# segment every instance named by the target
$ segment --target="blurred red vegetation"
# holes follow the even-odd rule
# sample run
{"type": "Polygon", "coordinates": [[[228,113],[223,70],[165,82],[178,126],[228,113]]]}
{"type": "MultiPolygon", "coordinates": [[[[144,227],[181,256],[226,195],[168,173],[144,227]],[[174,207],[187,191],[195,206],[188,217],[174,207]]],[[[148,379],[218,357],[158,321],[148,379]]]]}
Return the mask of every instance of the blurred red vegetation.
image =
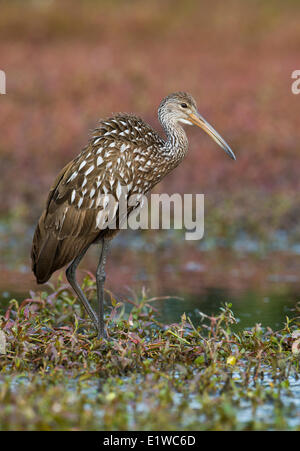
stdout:
{"type": "Polygon", "coordinates": [[[78,154],[87,141],[88,132],[95,126],[98,119],[117,111],[136,112],[157,129],[156,109],[162,97],[175,90],[187,90],[197,99],[199,110],[217,129],[231,145],[237,156],[237,162],[233,163],[208,137],[195,128],[189,130],[190,151],[185,161],[157,187],[157,191],[205,193],[210,206],[207,216],[219,207],[217,234],[224,224],[227,228],[235,223],[240,228],[256,229],[258,223],[281,228],[296,223],[300,207],[297,192],[300,187],[299,117],[300,97],[291,93],[291,74],[299,61],[299,22],[300,4],[294,1],[229,1],[201,2],[195,1],[95,1],[75,2],[56,1],[14,2],[1,3],[0,28],[0,64],[7,77],[7,95],[0,97],[1,160],[0,173],[0,211],[2,215],[22,209],[25,219],[34,222],[41,211],[50,185],[60,168],[78,154]]]}

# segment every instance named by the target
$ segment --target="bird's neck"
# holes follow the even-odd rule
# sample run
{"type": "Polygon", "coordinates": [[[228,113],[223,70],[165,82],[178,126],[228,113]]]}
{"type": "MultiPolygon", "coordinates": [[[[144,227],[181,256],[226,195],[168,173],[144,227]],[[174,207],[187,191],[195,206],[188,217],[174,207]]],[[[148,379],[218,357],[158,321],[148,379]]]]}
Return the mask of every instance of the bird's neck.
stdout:
{"type": "Polygon", "coordinates": [[[182,126],[178,122],[168,121],[164,121],[164,118],[160,118],[161,124],[166,134],[167,138],[164,143],[161,150],[164,153],[165,157],[177,161],[181,161],[185,155],[188,149],[188,140],[185,132],[182,126]]]}

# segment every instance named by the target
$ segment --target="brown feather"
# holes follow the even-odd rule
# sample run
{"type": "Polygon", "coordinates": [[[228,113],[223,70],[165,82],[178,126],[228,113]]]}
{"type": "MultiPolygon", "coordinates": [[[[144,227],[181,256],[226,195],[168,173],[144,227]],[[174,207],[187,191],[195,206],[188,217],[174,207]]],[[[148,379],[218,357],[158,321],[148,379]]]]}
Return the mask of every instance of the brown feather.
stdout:
{"type": "MultiPolygon", "coordinates": [[[[53,199],[58,195],[59,189],[59,185],[69,170],[72,163],[71,161],[59,174],[50,190],[46,205],[46,208],[41,216],[34,234],[31,254],[32,262],[32,269],[37,279],[37,283],[45,283],[51,276],[53,272],[62,267],[72,260],[99,235],[99,231],[89,236],[84,236],[80,239],[74,240],[79,234],[83,235],[84,218],[87,212],[84,210],[77,210],[73,207],[69,207],[67,203],[61,204],[53,199]],[[66,208],[68,209],[65,215],[66,208]]],[[[92,212],[88,211],[90,217],[92,212]]],[[[91,223],[92,219],[88,221],[91,223]]]]}

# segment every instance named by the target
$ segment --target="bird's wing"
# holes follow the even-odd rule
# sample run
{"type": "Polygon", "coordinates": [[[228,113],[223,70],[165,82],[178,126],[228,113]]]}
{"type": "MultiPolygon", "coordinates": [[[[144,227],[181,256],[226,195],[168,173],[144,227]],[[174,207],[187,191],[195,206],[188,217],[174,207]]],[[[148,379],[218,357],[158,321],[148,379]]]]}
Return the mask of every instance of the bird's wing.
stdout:
{"type": "Polygon", "coordinates": [[[141,123],[138,118],[125,115],[102,121],[95,131],[89,144],[83,151],[60,172],[50,190],[45,209],[40,219],[34,235],[32,253],[33,269],[39,282],[47,280],[55,270],[63,266],[74,258],[100,236],[105,228],[112,225],[118,227],[116,220],[119,214],[117,202],[122,195],[138,194],[148,192],[152,185],[151,177],[152,171],[148,163],[146,151],[150,149],[155,140],[161,139],[151,133],[151,128],[141,123]],[[115,203],[111,202],[115,198],[115,203]]]}
{"type": "Polygon", "coordinates": [[[50,230],[60,239],[68,237],[86,237],[91,240],[96,237],[102,229],[104,219],[109,213],[112,217],[112,213],[109,209],[113,205],[107,202],[108,199],[117,201],[122,187],[125,183],[121,176],[123,173],[127,181],[126,185],[130,184],[130,174],[125,175],[125,163],[108,161],[108,158],[103,158],[88,152],[83,152],[80,157],[67,167],[65,171],[56,184],[52,188],[48,197],[44,221],[45,229],[50,230]]]}
{"type": "Polygon", "coordinates": [[[153,168],[148,164],[147,153],[143,149],[148,149],[160,140],[157,133],[135,116],[125,115],[119,115],[100,123],[99,127],[94,132],[90,144],[83,150],[81,154],[65,167],[58,176],[48,196],[45,219],[45,228],[50,229],[61,239],[70,236],[76,237],[97,235],[106,216],[110,215],[113,221],[118,211],[111,203],[107,203],[108,196],[113,196],[117,202],[124,192],[128,195],[148,192],[152,185],[153,168]]]}

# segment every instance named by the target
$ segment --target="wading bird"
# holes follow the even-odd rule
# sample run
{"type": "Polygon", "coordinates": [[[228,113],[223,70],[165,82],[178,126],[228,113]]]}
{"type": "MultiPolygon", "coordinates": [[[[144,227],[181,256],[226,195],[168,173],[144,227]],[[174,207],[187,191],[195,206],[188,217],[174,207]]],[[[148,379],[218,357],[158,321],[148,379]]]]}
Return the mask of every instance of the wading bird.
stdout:
{"type": "MultiPolygon", "coordinates": [[[[100,121],[99,125],[93,132],[89,143],[78,156],[64,167],[57,177],[49,193],[45,209],[40,218],[34,234],[31,256],[32,260],[32,268],[38,283],[45,283],[55,271],[70,263],[66,271],[67,279],[85,308],[98,332],[98,337],[104,337],[104,299],[105,265],[109,242],[118,231],[102,227],[103,221],[108,213],[101,199],[107,194],[113,195],[118,202],[122,187],[126,187],[128,195],[137,194],[146,194],[171,171],[180,164],[188,150],[188,140],[182,124],[197,125],[212,137],[226,152],[235,161],[235,156],[229,146],[207,121],[199,114],[195,101],[191,95],[183,92],[176,92],[163,99],[158,110],[158,117],[166,135],[166,141],[149,125],[135,115],[118,114],[108,119],[100,121]],[[76,279],[76,269],[91,244],[102,243],[100,258],[96,273],[98,309],[97,314],[91,306],[76,279]]],[[[118,217],[118,208],[113,214],[118,217]]],[[[127,215],[132,209],[128,208],[127,215]]]]}

